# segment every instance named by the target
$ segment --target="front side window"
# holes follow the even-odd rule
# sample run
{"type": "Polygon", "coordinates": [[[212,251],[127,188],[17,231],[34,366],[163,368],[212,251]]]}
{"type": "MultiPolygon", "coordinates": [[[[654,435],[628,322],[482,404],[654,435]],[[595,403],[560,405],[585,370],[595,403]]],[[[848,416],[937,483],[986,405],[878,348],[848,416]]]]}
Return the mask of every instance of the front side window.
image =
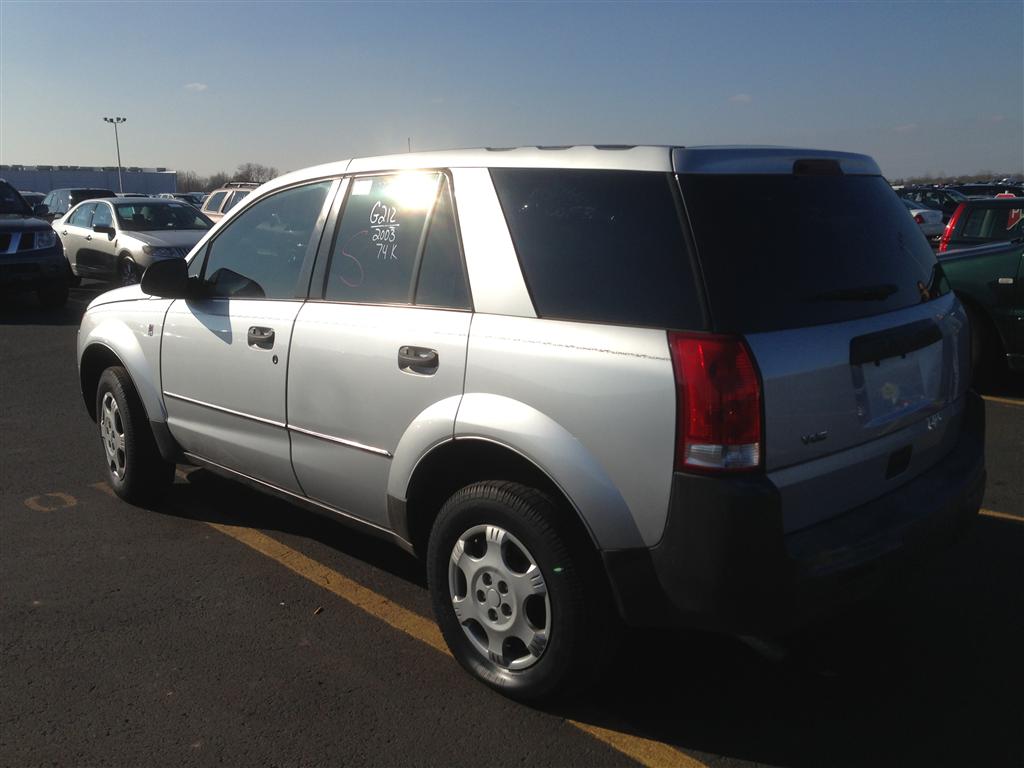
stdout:
{"type": "Polygon", "coordinates": [[[409,172],[351,179],[349,195],[334,240],[325,293],[327,300],[384,304],[406,304],[411,302],[411,289],[425,225],[437,197],[441,173],[409,172]]]}
{"type": "Polygon", "coordinates": [[[204,211],[213,212],[218,212],[222,202],[227,193],[226,191],[220,191],[212,194],[207,201],[203,209],[204,211]]]}
{"type": "Polygon", "coordinates": [[[240,298],[292,299],[296,297],[298,277],[303,263],[311,248],[315,250],[318,241],[316,225],[333,182],[325,182],[296,187],[266,197],[239,214],[213,241],[209,248],[202,273],[207,295],[240,298]]]}
{"type": "Polygon", "coordinates": [[[84,204],[77,208],[71,216],[68,223],[74,226],[88,228],[91,226],[91,220],[96,204],[91,203],[84,204]]]}
{"type": "Polygon", "coordinates": [[[105,204],[100,203],[96,204],[95,211],[92,222],[92,227],[101,226],[113,227],[113,220],[109,206],[105,204]]]}

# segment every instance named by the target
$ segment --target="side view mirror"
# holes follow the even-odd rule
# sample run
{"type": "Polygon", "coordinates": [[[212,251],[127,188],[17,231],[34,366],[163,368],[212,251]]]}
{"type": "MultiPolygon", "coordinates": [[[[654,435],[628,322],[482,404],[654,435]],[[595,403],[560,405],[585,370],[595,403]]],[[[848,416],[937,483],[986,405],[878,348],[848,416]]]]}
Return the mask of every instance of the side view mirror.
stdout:
{"type": "Polygon", "coordinates": [[[49,214],[49,208],[47,204],[38,203],[33,206],[33,216],[44,217],[49,214]]]}
{"type": "Polygon", "coordinates": [[[143,274],[141,282],[141,289],[145,294],[164,298],[187,298],[190,292],[189,287],[188,265],[184,259],[174,258],[156,261],[147,268],[143,274]]]}
{"type": "Polygon", "coordinates": [[[107,235],[108,237],[112,237],[117,233],[113,226],[105,225],[94,225],[92,228],[93,232],[107,235]]]}

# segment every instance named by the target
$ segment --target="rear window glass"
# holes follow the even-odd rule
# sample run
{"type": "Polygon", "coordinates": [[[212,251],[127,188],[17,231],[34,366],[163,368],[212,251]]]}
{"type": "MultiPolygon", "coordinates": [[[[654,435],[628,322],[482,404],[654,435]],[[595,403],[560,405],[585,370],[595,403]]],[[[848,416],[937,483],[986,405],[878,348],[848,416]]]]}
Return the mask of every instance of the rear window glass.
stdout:
{"type": "Polygon", "coordinates": [[[715,329],[732,332],[753,333],[852,320],[905,308],[948,292],[932,250],[918,227],[884,179],[878,176],[708,175],[687,174],[679,177],[706,284],[715,329]]]}
{"type": "Polygon", "coordinates": [[[552,169],[492,169],[491,173],[535,307],[541,317],[664,328],[699,329],[705,325],[691,262],[688,254],[669,174],[648,172],[552,169]]]}

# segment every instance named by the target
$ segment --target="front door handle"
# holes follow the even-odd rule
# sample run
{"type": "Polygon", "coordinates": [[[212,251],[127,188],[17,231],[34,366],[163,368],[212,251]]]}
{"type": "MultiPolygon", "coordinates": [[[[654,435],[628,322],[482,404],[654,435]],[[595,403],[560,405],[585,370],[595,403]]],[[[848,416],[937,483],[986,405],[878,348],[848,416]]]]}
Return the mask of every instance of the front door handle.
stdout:
{"type": "Polygon", "coordinates": [[[439,368],[439,357],[436,350],[412,346],[401,346],[398,351],[398,367],[404,372],[409,372],[422,375],[433,375],[439,368]]]}
{"type": "Polygon", "coordinates": [[[87,235],[85,239],[89,241],[93,240],[92,239],[92,235],[87,235]]]}
{"type": "Polygon", "coordinates": [[[275,333],[274,328],[253,326],[248,329],[247,339],[249,346],[264,349],[272,349],[274,345],[275,333]]]}
{"type": "Polygon", "coordinates": [[[67,230],[62,230],[61,234],[66,236],[68,234],[67,230]]]}

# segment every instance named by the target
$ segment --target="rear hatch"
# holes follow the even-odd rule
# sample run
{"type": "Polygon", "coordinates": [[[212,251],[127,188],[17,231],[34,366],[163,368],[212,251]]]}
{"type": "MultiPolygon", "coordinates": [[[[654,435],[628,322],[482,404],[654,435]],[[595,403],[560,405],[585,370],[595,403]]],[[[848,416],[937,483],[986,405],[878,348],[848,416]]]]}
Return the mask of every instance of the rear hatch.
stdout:
{"type": "Polygon", "coordinates": [[[765,469],[782,494],[786,531],[801,529],[884,495],[929,468],[952,448],[959,431],[969,352],[966,321],[923,234],[870,159],[863,156],[773,150],[708,150],[676,150],[673,157],[705,282],[714,330],[744,336],[756,360],[763,386],[765,469]]]}

